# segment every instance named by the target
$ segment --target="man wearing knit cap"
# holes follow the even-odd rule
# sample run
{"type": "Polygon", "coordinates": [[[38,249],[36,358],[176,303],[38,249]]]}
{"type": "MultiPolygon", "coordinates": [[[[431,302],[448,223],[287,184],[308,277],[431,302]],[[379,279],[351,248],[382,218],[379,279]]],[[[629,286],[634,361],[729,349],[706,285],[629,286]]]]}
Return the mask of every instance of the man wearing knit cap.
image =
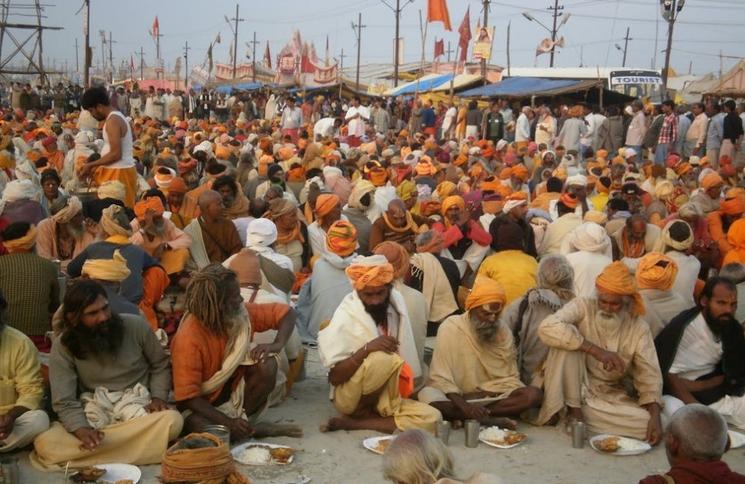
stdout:
{"type": "Polygon", "coordinates": [[[591,433],[605,433],[641,439],[655,445],[662,440],[662,426],[660,418],[662,398],[662,376],[649,326],[643,318],[645,310],[633,276],[622,262],[616,261],[605,268],[596,281],[597,298],[575,298],[542,322],[539,331],[540,340],[551,348],[545,365],[544,403],[536,423],[545,424],[564,408],[568,408],[568,418],[585,422],[591,433]],[[632,397],[622,383],[627,377],[633,382],[635,393],[632,397]]]}
{"type": "Polygon", "coordinates": [[[85,224],[81,201],[76,197],[59,197],[50,207],[51,216],[41,221],[37,227],[38,232],[36,251],[39,256],[52,260],[59,260],[65,263],[78,255],[89,245],[95,241],[95,235],[91,227],[85,224]]]}
{"type": "Polygon", "coordinates": [[[426,404],[407,399],[414,390],[414,379],[422,375],[407,308],[400,293],[392,287],[394,269],[384,256],[375,255],[368,257],[358,256],[346,270],[353,288],[336,310],[329,324],[319,332],[318,339],[320,361],[329,371],[329,381],[333,387],[333,403],[340,415],[330,419],[321,429],[325,431],[344,430],[373,430],[385,433],[417,428],[433,431],[436,422],[441,419],[440,412],[426,404]]]}
{"type": "Polygon", "coordinates": [[[134,209],[136,217],[131,223],[133,234],[130,239],[132,243],[141,247],[151,256],[158,261],[168,274],[175,274],[182,271],[189,256],[188,250],[192,242],[191,237],[178,228],[168,219],[163,216],[165,210],[161,198],[157,196],[147,196],[136,203],[134,209]]]}
{"type": "Polygon", "coordinates": [[[443,322],[438,331],[427,386],[419,392],[418,399],[438,409],[446,420],[476,419],[483,424],[514,428],[515,423],[502,417],[518,416],[523,411],[540,406],[542,393],[538,388],[525,386],[520,380],[512,333],[506,325],[500,322],[500,315],[505,305],[505,292],[498,282],[478,276],[465,304],[466,313],[450,317],[443,322]],[[472,402],[471,400],[489,398],[487,402],[472,402]]]}
{"type": "Polygon", "coordinates": [[[298,314],[297,325],[302,341],[315,344],[318,336],[319,329],[331,319],[335,311],[346,295],[352,292],[352,286],[344,271],[352,262],[356,256],[357,232],[354,226],[349,222],[342,219],[333,223],[327,234],[327,249],[314,264],[311,277],[301,288],[296,307],[298,314]]]}
{"type": "Polygon", "coordinates": [[[642,257],[636,271],[636,281],[646,309],[644,320],[649,324],[652,336],[656,337],[671,320],[681,312],[681,308],[688,307],[686,301],[676,292],[671,290],[678,274],[678,267],[674,260],[664,254],[653,252],[642,257]]]}

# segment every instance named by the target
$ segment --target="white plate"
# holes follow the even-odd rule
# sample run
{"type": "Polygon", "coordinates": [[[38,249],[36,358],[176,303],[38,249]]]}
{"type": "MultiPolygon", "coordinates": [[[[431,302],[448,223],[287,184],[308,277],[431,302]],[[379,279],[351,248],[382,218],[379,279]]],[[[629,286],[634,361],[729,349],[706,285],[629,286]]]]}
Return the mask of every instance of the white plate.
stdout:
{"type": "Polygon", "coordinates": [[[395,436],[379,436],[377,437],[371,437],[363,440],[363,446],[370,451],[379,455],[382,455],[383,453],[376,449],[378,442],[386,440],[391,440],[395,439],[395,436]]]}
{"type": "MultiPolygon", "coordinates": [[[[479,441],[489,446],[502,449],[509,449],[515,447],[524,443],[527,439],[521,441],[514,444],[506,445],[487,440],[481,437],[482,433],[487,429],[482,429],[479,433],[479,441]]],[[[497,428],[504,431],[509,431],[509,429],[503,429],[496,427],[497,428]]],[[[493,427],[488,427],[491,428],[493,427]]]]}
{"type": "Polygon", "coordinates": [[[636,439],[620,437],[619,443],[621,447],[617,452],[604,452],[597,447],[596,443],[608,437],[614,437],[614,435],[606,434],[602,434],[591,438],[589,441],[592,448],[602,454],[616,456],[626,456],[639,455],[648,452],[652,448],[650,444],[636,439]],[[623,445],[628,443],[640,445],[640,449],[625,450],[623,445]]]}
{"type": "Polygon", "coordinates": [[[256,464],[245,462],[241,460],[241,455],[244,450],[249,447],[256,446],[265,447],[270,449],[281,448],[293,449],[291,447],[287,446],[268,443],[254,441],[250,441],[242,444],[231,449],[231,453],[235,461],[241,464],[246,465],[258,466],[263,465],[290,465],[294,460],[294,454],[290,457],[286,463],[282,463],[272,460],[266,464],[256,464]]]}
{"type": "Polygon", "coordinates": [[[136,466],[127,464],[114,463],[110,464],[95,465],[95,467],[106,470],[106,474],[99,478],[100,482],[114,483],[119,480],[131,480],[134,484],[138,483],[142,475],[140,469],[136,466]]]}
{"type": "Polygon", "coordinates": [[[734,449],[739,448],[745,446],[745,434],[730,430],[729,429],[728,433],[731,443],[730,449],[734,449]]]}

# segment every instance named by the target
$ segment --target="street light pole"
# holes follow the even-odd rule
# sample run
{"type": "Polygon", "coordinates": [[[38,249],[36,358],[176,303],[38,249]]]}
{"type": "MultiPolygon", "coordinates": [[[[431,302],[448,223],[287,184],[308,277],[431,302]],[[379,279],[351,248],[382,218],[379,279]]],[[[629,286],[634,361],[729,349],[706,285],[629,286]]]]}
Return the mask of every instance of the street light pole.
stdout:
{"type": "Polygon", "coordinates": [[[674,29],[674,24],[677,18],[677,15],[682,8],[685,0],[660,0],[664,11],[665,5],[669,6],[669,15],[667,15],[666,19],[668,23],[668,34],[666,51],[665,56],[665,66],[662,74],[663,82],[663,90],[662,88],[663,97],[667,98],[667,90],[669,74],[671,53],[672,44],[674,29]]]}

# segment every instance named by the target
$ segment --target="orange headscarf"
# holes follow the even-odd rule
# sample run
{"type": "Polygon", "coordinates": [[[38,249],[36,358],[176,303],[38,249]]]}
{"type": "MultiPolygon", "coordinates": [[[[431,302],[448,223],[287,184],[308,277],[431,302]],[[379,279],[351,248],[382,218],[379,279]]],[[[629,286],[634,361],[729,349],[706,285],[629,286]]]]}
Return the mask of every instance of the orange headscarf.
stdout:
{"type": "Polygon", "coordinates": [[[440,211],[443,216],[447,213],[448,209],[454,206],[458,206],[461,210],[465,210],[465,201],[461,196],[457,195],[451,195],[444,199],[442,203],[440,211]]]}
{"type": "Polygon", "coordinates": [[[678,266],[672,259],[665,255],[657,252],[652,252],[642,257],[639,262],[636,272],[636,280],[639,289],[656,289],[666,291],[670,289],[675,281],[678,270],[678,266]]]}
{"type": "Polygon", "coordinates": [[[370,181],[373,185],[377,187],[384,186],[387,181],[387,172],[384,168],[380,167],[374,167],[369,170],[368,174],[370,181]]]}
{"type": "Polygon", "coordinates": [[[506,295],[501,284],[494,280],[485,276],[479,275],[476,278],[472,289],[465,301],[465,309],[468,311],[474,308],[489,304],[498,303],[503,306],[506,301],[506,295]]]}
{"type": "Polygon", "coordinates": [[[392,266],[384,256],[378,255],[367,257],[358,257],[350,266],[346,268],[345,272],[352,283],[353,288],[358,291],[366,287],[379,287],[391,283],[394,277],[394,271],[392,266]]]}
{"type": "Polygon", "coordinates": [[[742,194],[730,193],[734,190],[730,190],[727,194],[727,197],[722,201],[720,205],[720,209],[724,214],[732,216],[741,216],[745,211],[745,198],[742,194]]]}
{"type": "Polygon", "coordinates": [[[480,183],[481,190],[485,192],[493,192],[500,193],[500,187],[503,186],[501,182],[497,178],[492,176],[493,177],[488,177],[482,180],[480,183]]]}
{"type": "Polygon", "coordinates": [[[332,211],[336,207],[340,204],[340,199],[337,195],[333,194],[322,194],[318,196],[315,205],[315,212],[318,218],[321,219],[332,211]]]}
{"type": "Polygon", "coordinates": [[[724,184],[722,177],[718,173],[714,172],[706,175],[703,179],[701,185],[704,190],[708,190],[714,187],[719,186],[724,184]]]}
{"type": "Polygon", "coordinates": [[[148,211],[153,211],[157,215],[162,215],[164,211],[164,207],[161,199],[157,196],[153,196],[141,200],[135,204],[134,209],[135,214],[137,218],[141,220],[144,219],[148,211]]]}
{"type": "Polygon", "coordinates": [[[357,231],[354,225],[345,220],[340,220],[333,223],[330,227],[327,233],[326,243],[326,247],[329,251],[342,257],[346,257],[354,253],[357,247],[357,231]]]}
{"type": "Polygon", "coordinates": [[[632,313],[636,316],[640,316],[645,314],[645,308],[641,297],[637,290],[636,283],[633,276],[627,266],[622,261],[616,261],[606,266],[600,275],[596,278],[596,287],[599,291],[616,295],[633,297],[634,303],[632,313]]]}
{"type": "Polygon", "coordinates": [[[520,181],[525,182],[528,177],[528,168],[521,164],[518,164],[512,167],[511,175],[519,179],[520,181]]]}

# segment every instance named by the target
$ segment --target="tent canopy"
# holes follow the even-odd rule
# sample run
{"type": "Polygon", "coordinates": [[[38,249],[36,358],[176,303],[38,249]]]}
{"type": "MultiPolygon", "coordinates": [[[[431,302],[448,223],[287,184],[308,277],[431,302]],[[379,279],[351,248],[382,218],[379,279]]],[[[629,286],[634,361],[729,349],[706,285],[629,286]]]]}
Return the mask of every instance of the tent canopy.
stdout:
{"type": "Polygon", "coordinates": [[[215,89],[219,93],[226,94],[230,94],[233,90],[242,91],[251,91],[260,89],[264,87],[264,84],[260,82],[243,82],[241,83],[220,85],[215,89]]]}
{"type": "Polygon", "coordinates": [[[741,97],[745,97],[745,59],[738,61],[739,63],[722,76],[721,80],[718,85],[711,90],[711,94],[715,94],[721,96],[726,96],[738,98],[741,97]]]}
{"type": "Polygon", "coordinates": [[[389,90],[385,92],[385,96],[396,96],[416,93],[417,91],[421,92],[431,90],[439,86],[444,83],[449,83],[453,76],[452,72],[449,74],[428,74],[418,79],[389,90]]]}
{"type": "Polygon", "coordinates": [[[489,97],[512,98],[518,99],[523,98],[543,98],[563,96],[577,100],[583,100],[589,102],[599,103],[600,99],[599,92],[601,88],[603,93],[602,100],[604,104],[621,104],[633,100],[634,98],[605,88],[603,80],[562,80],[539,78],[512,77],[505,79],[498,83],[483,86],[461,92],[459,97],[489,97]]]}

